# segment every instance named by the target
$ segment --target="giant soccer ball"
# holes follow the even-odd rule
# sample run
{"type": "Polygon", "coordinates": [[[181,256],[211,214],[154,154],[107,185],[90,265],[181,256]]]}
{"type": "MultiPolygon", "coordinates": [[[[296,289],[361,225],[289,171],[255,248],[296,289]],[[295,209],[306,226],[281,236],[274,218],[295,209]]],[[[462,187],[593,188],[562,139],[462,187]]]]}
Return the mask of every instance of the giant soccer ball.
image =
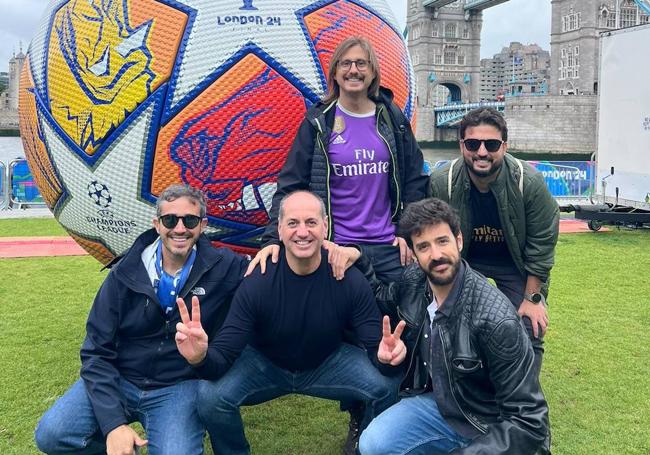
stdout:
{"type": "Polygon", "coordinates": [[[335,46],[349,35],[364,35],[375,45],[381,65],[383,85],[392,88],[396,102],[412,120],[414,112],[414,80],[407,50],[388,4],[381,0],[58,0],[50,4],[30,48],[21,78],[20,101],[20,128],[26,156],[40,192],[57,219],[82,247],[104,263],[125,251],[139,234],[152,226],[157,196],[171,183],[186,183],[203,190],[208,200],[209,237],[216,244],[224,244],[242,252],[254,252],[267,221],[276,180],[306,109],[326,93],[326,71],[335,46]]]}

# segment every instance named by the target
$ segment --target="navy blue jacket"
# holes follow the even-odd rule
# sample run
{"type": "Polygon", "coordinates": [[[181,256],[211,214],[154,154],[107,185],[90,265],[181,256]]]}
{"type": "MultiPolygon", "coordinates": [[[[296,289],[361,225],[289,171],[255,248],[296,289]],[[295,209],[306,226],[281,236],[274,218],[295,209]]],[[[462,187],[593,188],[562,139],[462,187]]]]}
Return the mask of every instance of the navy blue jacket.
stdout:
{"type": "MultiPolygon", "coordinates": [[[[132,246],[111,270],[97,294],[87,320],[86,337],[81,349],[81,375],[101,431],[105,435],[118,426],[128,422],[124,397],[120,393],[119,380],[123,378],[143,389],[150,389],[173,385],[184,380],[197,378],[194,370],[179,353],[175,344],[175,327],[180,318],[177,307],[166,318],[141,258],[142,251],[156,240],[158,234],[152,229],[138,237],[132,246]]],[[[197,295],[201,303],[201,319],[204,328],[211,338],[223,323],[235,291],[241,281],[249,260],[224,248],[215,249],[203,234],[197,243],[197,255],[186,284],[180,293],[191,310],[191,295],[197,295]]]]}

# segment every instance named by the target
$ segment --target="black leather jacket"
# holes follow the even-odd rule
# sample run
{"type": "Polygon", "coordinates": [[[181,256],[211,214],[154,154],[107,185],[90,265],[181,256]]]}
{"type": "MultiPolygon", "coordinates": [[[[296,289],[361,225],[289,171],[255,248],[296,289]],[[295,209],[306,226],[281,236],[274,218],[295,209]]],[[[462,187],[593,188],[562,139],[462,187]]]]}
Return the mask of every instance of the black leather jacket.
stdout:
{"type": "MultiPolygon", "coordinates": [[[[481,433],[469,446],[453,453],[472,454],[534,454],[541,450],[548,431],[548,407],[538,380],[533,371],[533,350],[520,319],[509,300],[465,262],[464,272],[456,277],[463,280],[455,301],[446,301],[444,305],[454,305],[450,315],[440,326],[445,364],[454,398],[468,422],[481,433]]],[[[369,279],[384,314],[395,315],[407,323],[403,338],[408,350],[402,390],[410,395],[425,392],[429,372],[425,363],[428,358],[429,343],[427,326],[430,322],[427,307],[432,300],[431,290],[424,273],[416,263],[407,267],[400,282],[387,285],[377,280],[368,261],[361,258],[359,267],[369,279]]]]}

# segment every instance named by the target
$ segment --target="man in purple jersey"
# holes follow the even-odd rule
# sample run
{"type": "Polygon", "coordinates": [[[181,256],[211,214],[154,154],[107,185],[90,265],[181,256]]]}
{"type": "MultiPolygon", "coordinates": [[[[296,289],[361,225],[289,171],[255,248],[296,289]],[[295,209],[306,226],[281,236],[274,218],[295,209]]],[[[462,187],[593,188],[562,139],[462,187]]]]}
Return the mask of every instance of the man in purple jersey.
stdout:
{"type": "MultiPolygon", "coordinates": [[[[262,237],[264,247],[252,261],[247,274],[259,263],[263,273],[269,254],[277,264],[280,247],[277,230],[277,220],[279,203],[283,196],[297,190],[308,189],[323,198],[328,216],[328,240],[344,245],[353,243],[359,246],[364,256],[370,259],[379,279],[386,282],[397,281],[401,275],[403,266],[411,261],[411,253],[404,240],[396,235],[396,226],[405,205],[425,198],[429,192],[428,178],[423,169],[423,157],[412,132],[409,122],[394,102],[392,91],[380,86],[381,78],[379,63],[371,44],[364,37],[350,37],[339,44],[331,58],[328,73],[329,93],[323,100],[310,108],[298,131],[291,150],[279,176],[270,214],[271,220],[262,237]]],[[[363,410],[351,403],[344,403],[342,407],[351,411],[350,428],[345,453],[354,453],[359,433],[359,419],[363,410]]],[[[330,254],[329,260],[338,279],[343,276],[344,264],[337,263],[330,254]]]]}

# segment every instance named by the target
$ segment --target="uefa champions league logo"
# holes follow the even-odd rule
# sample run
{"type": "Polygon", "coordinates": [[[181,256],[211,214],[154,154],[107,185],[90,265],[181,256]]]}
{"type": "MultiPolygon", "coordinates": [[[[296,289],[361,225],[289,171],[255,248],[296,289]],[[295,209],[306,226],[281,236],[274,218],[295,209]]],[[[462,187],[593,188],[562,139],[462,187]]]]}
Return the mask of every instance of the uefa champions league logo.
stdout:
{"type": "Polygon", "coordinates": [[[87,187],[88,193],[87,193],[91,200],[102,209],[106,209],[111,206],[112,201],[112,197],[108,188],[105,184],[101,183],[95,180],[90,182],[87,187]]]}
{"type": "Polygon", "coordinates": [[[253,10],[257,10],[257,8],[253,6],[253,0],[243,0],[243,6],[238,9],[242,10],[246,10],[250,11],[253,10]]]}
{"type": "Polygon", "coordinates": [[[86,221],[94,225],[98,230],[109,233],[118,234],[130,234],[133,229],[137,227],[137,222],[130,220],[116,218],[114,213],[109,208],[114,200],[109,190],[108,186],[96,180],[92,180],[87,186],[87,193],[90,198],[99,208],[97,212],[98,217],[92,216],[86,216],[86,221]]]}

